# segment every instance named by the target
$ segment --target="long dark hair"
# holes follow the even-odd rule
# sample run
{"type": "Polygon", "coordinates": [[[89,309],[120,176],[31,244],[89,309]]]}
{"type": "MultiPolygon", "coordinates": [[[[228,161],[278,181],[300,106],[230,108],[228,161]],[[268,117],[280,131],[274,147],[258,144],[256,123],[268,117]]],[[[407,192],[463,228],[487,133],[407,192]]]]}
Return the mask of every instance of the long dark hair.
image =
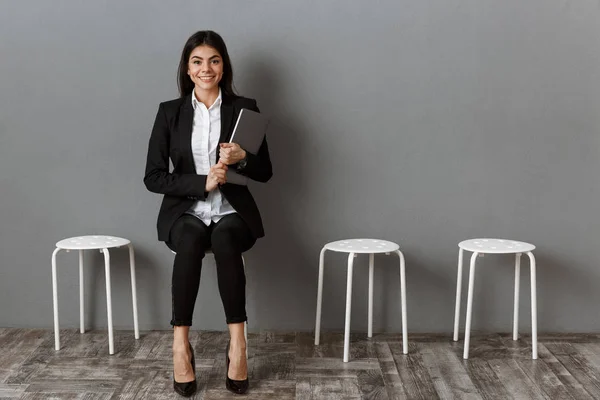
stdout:
{"type": "Polygon", "coordinates": [[[223,93],[233,97],[238,97],[234,90],[233,81],[233,72],[230,59],[228,53],[225,43],[221,36],[217,33],[209,30],[195,32],[186,42],[183,49],[178,69],[178,75],[177,77],[180,96],[184,97],[192,93],[195,85],[187,73],[190,54],[197,47],[203,45],[207,45],[217,50],[223,61],[223,75],[219,85],[223,93]]]}

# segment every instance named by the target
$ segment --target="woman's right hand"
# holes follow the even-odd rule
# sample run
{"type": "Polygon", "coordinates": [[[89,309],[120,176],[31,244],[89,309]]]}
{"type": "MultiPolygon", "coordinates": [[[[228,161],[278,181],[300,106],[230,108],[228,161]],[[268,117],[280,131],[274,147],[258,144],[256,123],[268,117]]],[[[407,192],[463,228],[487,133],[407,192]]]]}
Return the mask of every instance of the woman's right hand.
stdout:
{"type": "Polygon", "coordinates": [[[207,192],[214,190],[220,184],[226,183],[226,173],[228,166],[220,162],[210,168],[206,181],[205,190],[207,192]]]}

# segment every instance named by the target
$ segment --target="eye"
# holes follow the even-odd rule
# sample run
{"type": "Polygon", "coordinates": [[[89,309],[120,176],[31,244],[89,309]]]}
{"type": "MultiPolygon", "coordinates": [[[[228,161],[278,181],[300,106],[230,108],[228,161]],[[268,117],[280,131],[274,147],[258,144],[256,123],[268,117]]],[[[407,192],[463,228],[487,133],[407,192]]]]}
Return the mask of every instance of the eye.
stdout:
{"type": "Polygon", "coordinates": [[[218,65],[220,62],[221,61],[217,59],[213,59],[215,60],[212,60],[212,64],[214,65],[218,65]]]}
{"type": "Polygon", "coordinates": [[[192,62],[193,64],[198,65],[201,63],[197,60],[196,60],[192,62]]]}

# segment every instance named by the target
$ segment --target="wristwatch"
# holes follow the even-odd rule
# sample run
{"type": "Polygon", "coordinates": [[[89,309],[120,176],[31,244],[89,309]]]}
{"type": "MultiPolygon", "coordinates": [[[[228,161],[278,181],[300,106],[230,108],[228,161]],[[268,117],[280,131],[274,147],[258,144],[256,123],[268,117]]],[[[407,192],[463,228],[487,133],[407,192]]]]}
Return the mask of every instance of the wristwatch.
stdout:
{"type": "Polygon", "coordinates": [[[236,170],[240,171],[244,169],[246,167],[247,163],[247,154],[246,157],[239,161],[237,164],[236,170]]]}

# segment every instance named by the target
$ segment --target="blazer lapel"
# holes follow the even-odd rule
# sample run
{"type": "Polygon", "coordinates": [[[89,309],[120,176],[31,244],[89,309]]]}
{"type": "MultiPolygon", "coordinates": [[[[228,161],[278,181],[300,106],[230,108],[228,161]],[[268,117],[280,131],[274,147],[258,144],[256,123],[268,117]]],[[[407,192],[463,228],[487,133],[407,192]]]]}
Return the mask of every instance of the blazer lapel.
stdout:
{"type": "Polygon", "coordinates": [[[191,95],[187,95],[185,98],[181,109],[179,125],[180,139],[180,144],[185,160],[195,172],[195,166],[191,144],[194,111],[193,109],[191,95]]]}

